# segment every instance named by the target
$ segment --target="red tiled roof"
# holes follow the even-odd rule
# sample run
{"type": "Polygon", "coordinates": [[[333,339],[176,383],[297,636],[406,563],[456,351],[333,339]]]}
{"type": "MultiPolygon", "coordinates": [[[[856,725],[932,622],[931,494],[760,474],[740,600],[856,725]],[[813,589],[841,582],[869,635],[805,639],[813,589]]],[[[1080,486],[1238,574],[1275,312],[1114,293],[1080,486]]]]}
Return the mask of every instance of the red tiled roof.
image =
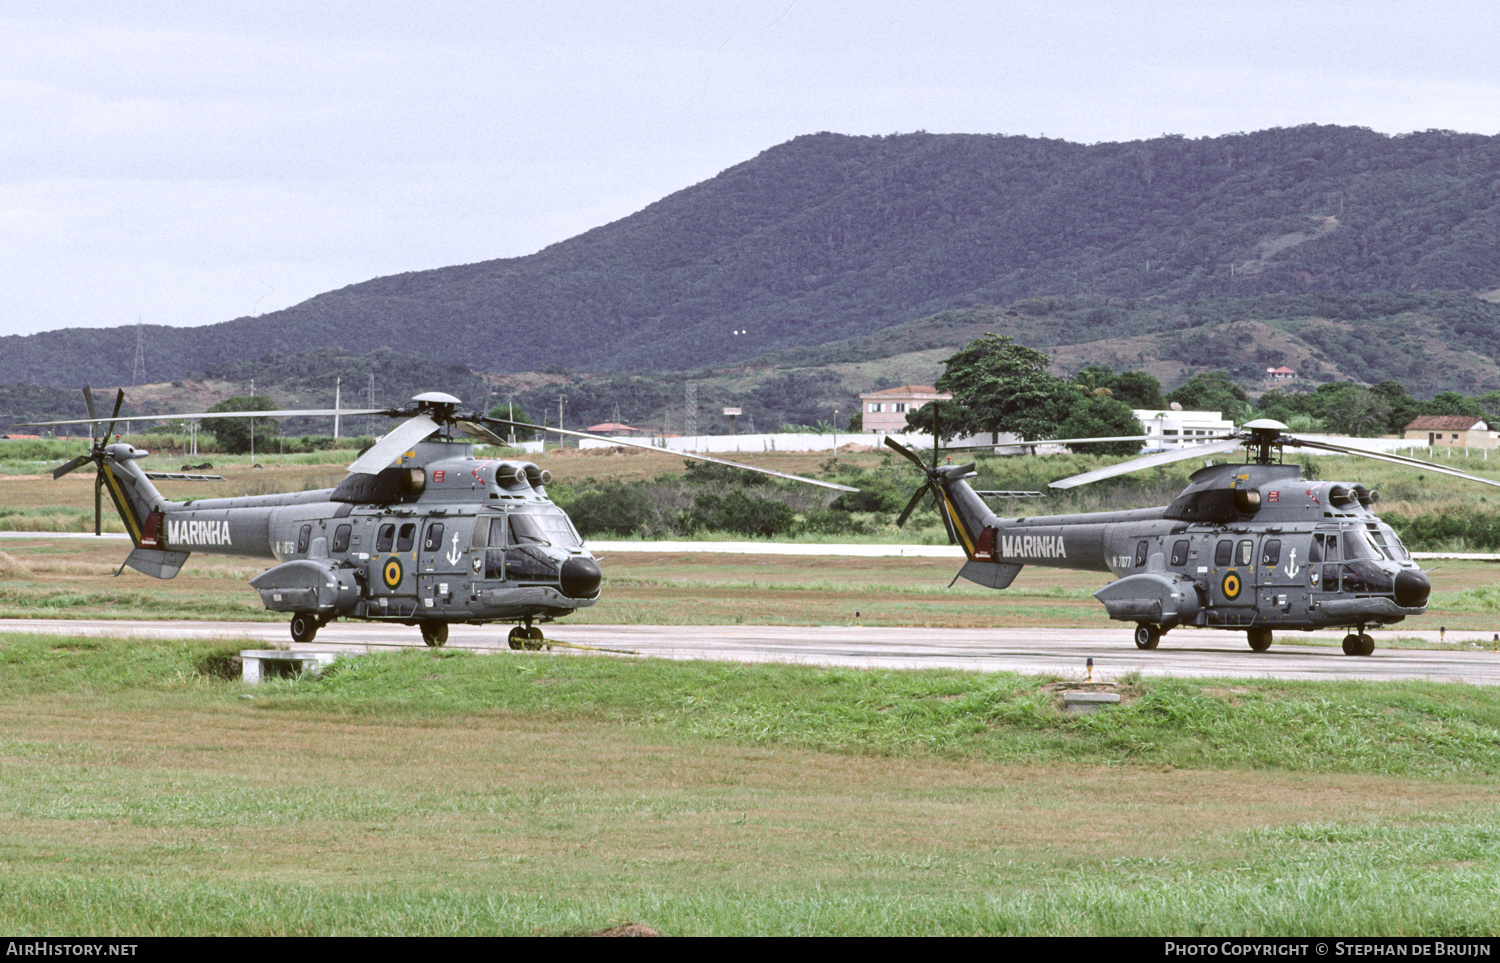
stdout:
{"type": "Polygon", "coordinates": [[[1405,430],[1410,431],[1458,431],[1469,430],[1484,419],[1468,416],[1430,416],[1418,416],[1406,426],[1405,430]]]}
{"type": "Polygon", "coordinates": [[[861,397],[892,394],[909,395],[932,395],[947,394],[938,392],[934,386],[928,385],[908,385],[904,386],[863,393],[861,397]]]}

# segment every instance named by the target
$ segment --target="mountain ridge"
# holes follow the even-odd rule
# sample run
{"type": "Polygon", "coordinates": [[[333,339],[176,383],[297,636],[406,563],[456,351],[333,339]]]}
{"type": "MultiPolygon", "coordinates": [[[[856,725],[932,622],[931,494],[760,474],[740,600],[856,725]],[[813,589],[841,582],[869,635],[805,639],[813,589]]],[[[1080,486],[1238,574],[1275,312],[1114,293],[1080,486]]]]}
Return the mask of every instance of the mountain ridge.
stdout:
{"type": "MultiPolygon", "coordinates": [[[[824,133],[800,136],[620,219],[528,255],[380,277],[321,294],[282,311],[195,328],[142,327],[150,378],[174,378],[233,360],[326,347],[354,350],[418,346],[435,359],[503,373],[558,365],[579,370],[694,369],[860,336],[942,311],[1048,296],[1102,296],[1165,303],[1274,294],[1452,290],[1472,294],[1500,287],[1500,137],[1437,131],[1389,136],[1358,128],[1310,125],[1210,138],[1170,137],[1089,145],[1018,136],[921,133],[863,137],[824,133]]],[[[120,383],[129,379],[137,326],[112,329],[73,329],[0,339],[0,380],[51,384],[120,383]]]]}

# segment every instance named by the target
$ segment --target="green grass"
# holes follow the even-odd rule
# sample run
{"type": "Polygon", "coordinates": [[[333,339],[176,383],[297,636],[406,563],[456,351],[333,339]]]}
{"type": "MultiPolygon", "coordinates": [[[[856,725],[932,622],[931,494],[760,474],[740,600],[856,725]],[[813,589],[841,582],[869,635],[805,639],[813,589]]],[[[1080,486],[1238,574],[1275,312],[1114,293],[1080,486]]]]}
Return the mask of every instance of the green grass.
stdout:
{"type": "MultiPolygon", "coordinates": [[[[829,752],[882,755],[929,754],[994,762],[1134,763],[1199,768],[1235,768],[1398,775],[1500,774],[1500,689],[1424,683],[1258,681],[1207,682],[1135,677],[1122,684],[1123,704],[1112,711],[1081,716],[1067,714],[1049,679],[1006,673],[877,670],[656,660],[490,657],[456,651],[412,652],[343,658],[325,678],[267,684],[255,692],[260,713],[310,712],[352,719],[398,719],[417,724],[441,724],[448,717],[490,713],[496,707],[535,718],[657,728],[697,738],[829,752]]],[[[200,642],[107,642],[36,635],[9,635],[0,650],[0,697],[79,690],[97,694],[188,689],[222,698],[207,668],[223,646],[200,642]]]]}
{"type": "Polygon", "coordinates": [[[1025,676],[694,663],[512,653],[407,652],[342,659],[326,676],[248,686],[220,678],[233,642],[143,641],[4,635],[0,649],[0,928],[35,934],[445,935],[589,933],[634,920],[670,935],[790,934],[1488,934],[1500,927],[1496,869],[1500,869],[1500,691],[1457,685],[1124,680],[1121,708],[1083,718],[1062,713],[1055,683],[1025,676]]]}

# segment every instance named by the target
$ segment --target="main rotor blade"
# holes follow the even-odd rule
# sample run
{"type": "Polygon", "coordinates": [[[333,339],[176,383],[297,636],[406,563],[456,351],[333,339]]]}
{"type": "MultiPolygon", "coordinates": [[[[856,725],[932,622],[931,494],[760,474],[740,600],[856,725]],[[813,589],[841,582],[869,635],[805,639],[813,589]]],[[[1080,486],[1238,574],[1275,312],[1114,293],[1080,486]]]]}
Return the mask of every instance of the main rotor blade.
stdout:
{"type": "Polygon", "coordinates": [[[387,467],[409,448],[438,431],[440,426],[425,414],[420,413],[398,425],[373,445],[350,465],[348,470],[356,473],[375,474],[387,467]]]}
{"type": "Polygon", "coordinates": [[[950,452],[959,451],[973,451],[992,450],[998,448],[1036,448],[1043,445],[1060,445],[1102,443],[1149,440],[1152,436],[1141,435],[1137,436],[1126,436],[1050,439],[1030,441],[1005,441],[980,445],[954,446],[946,446],[941,450],[950,452]]]}
{"type": "Polygon", "coordinates": [[[505,446],[508,441],[477,422],[466,420],[458,420],[453,422],[454,426],[479,441],[488,444],[505,446]]]}
{"type": "Polygon", "coordinates": [[[40,427],[97,423],[106,421],[139,422],[195,419],[321,417],[371,415],[392,415],[392,409],[341,409],[304,410],[275,409],[258,411],[197,412],[189,413],[169,413],[108,418],[91,417],[86,419],[78,419],[31,423],[16,423],[21,426],[40,427]]]}
{"type": "Polygon", "coordinates": [[[603,441],[613,445],[620,445],[727,466],[844,492],[856,492],[860,489],[830,482],[693,453],[662,448],[654,445],[624,439],[553,427],[538,426],[533,424],[485,417],[481,419],[485,424],[496,425],[540,431],[572,437],[603,441]]]}
{"type": "Polygon", "coordinates": [[[101,521],[102,505],[103,467],[101,466],[95,478],[94,493],[95,521],[95,535],[98,536],[102,534],[102,525],[101,521]]]}
{"type": "Polygon", "coordinates": [[[53,470],[53,478],[55,480],[71,472],[85,464],[91,463],[93,459],[91,455],[87,455],[78,456],[53,470]]]}
{"type": "Polygon", "coordinates": [[[1493,486],[1500,487],[1500,481],[1484,478],[1425,461],[1352,447],[1313,441],[1303,438],[1296,438],[1288,436],[1285,444],[1297,447],[1310,448],[1366,457],[1391,463],[1428,470],[1493,486]]]}
{"type": "Polygon", "coordinates": [[[899,516],[896,523],[898,527],[904,527],[905,522],[924,496],[928,495],[929,489],[928,485],[923,485],[916,490],[913,496],[899,516]]]}
{"type": "Polygon", "coordinates": [[[1101,480],[1176,462],[1215,454],[1228,453],[1241,447],[1240,441],[1232,440],[1162,452],[1143,456],[1103,468],[1051,482],[1048,487],[1056,489],[1068,489],[1101,480]]]}

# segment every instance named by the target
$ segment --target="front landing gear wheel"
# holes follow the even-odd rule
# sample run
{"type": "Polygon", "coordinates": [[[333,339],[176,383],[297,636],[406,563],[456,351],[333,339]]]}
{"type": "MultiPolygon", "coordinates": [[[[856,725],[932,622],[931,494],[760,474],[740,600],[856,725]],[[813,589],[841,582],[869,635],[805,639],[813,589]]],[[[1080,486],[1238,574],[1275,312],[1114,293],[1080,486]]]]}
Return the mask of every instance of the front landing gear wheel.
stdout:
{"type": "Polygon", "coordinates": [[[315,636],[319,627],[319,622],[312,616],[300,613],[293,615],[290,625],[290,632],[294,643],[305,644],[311,642],[315,636]]]}
{"type": "Polygon", "coordinates": [[[426,645],[434,648],[443,646],[447,641],[449,633],[449,627],[447,623],[439,622],[421,622],[420,627],[423,640],[426,645]]]}
{"type": "Polygon", "coordinates": [[[1250,648],[1256,652],[1263,652],[1269,649],[1272,643],[1272,629],[1263,627],[1257,627],[1247,630],[1247,637],[1250,648]]]}
{"type": "Polygon", "coordinates": [[[534,651],[539,651],[546,645],[542,628],[533,626],[527,629],[527,640],[525,646],[527,650],[534,651]]]}
{"type": "Polygon", "coordinates": [[[510,632],[507,640],[509,648],[513,650],[521,650],[527,647],[529,637],[527,629],[520,626],[515,626],[510,632]]]}
{"type": "Polygon", "coordinates": [[[1158,627],[1152,624],[1142,623],[1137,625],[1133,638],[1139,650],[1151,650],[1157,648],[1162,633],[1158,627]]]}

